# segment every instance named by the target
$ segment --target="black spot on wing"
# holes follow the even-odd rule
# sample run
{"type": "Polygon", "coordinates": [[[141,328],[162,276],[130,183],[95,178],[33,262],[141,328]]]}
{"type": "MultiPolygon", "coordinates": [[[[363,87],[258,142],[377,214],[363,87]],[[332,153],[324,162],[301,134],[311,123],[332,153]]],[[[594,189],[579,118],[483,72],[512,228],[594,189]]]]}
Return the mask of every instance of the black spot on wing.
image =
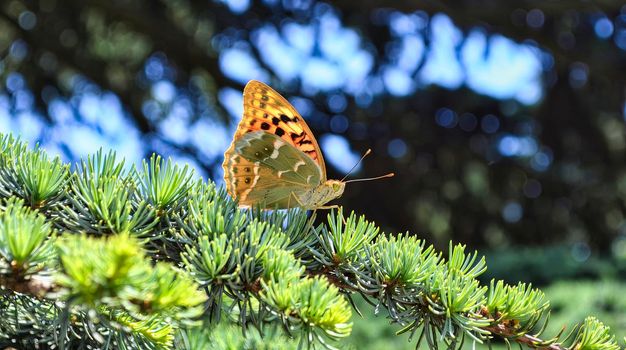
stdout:
{"type": "Polygon", "coordinates": [[[282,128],[278,127],[277,127],[275,131],[275,134],[280,137],[282,137],[285,133],[285,132],[282,128]]]}
{"type": "Polygon", "coordinates": [[[280,119],[275,117],[272,118],[272,123],[275,125],[279,125],[280,123],[280,119]]]}
{"type": "Polygon", "coordinates": [[[283,122],[288,123],[292,121],[291,118],[290,118],[284,114],[282,114],[281,113],[280,118],[283,122]]]}
{"type": "Polygon", "coordinates": [[[302,140],[298,142],[298,145],[308,144],[312,144],[312,142],[308,140],[302,140]]]}
{"type": "Polygon", "coordinates": [[[270,129],[270,125],[268,123],[264,122],[261,125],[261,129],[265,130],[269,130],[270,129]]]}

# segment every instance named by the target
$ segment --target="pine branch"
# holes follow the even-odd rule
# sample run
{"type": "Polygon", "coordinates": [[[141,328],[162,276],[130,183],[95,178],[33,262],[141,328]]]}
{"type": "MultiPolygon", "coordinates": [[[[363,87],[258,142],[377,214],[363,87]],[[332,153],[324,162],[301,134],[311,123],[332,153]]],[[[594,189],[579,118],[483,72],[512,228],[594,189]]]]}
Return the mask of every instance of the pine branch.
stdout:
{"type": "Polygon", "coordinates": [[[316,226],[306,212],[297,209],[281,212],[243,210],[212,182],[194,181],[192,171],[155,156],[138,168],[128,169],[111,153],[100,152],[80,163],[71,173],[68,165],[47,157],[40,148],[30,152],[24,143],[7,136],[0,138],[0,336],[26,348],[37,346],[113,348],[191,348],[208,344],[224,344],[251,349],[263,346],[259,336],[271,334],[294,339],[298,346],[312,348],[320,345],[329,349],[352,332],[350,296],[360,294],[378,308],[384,308],[401,333],[419,334],[416,347],[424,340],[432,350],[442,341],[450,348],[460,348],[466,338],[478,343],[488,343],[495,337],[536,349],[619,349],[605,325],[591,317],[565,337],[542,338],[543,330],[532,332],[549,314],[549,305],[542,292],[522,283],[512,286],[496,280],[483,287],[476,278],[486,270],[485,260],[476,253],[467,253],[464,246],[450,244],[448,259],[424,242],[409,234],[384,235],[375,224],[352,213],[345,218],[342,210],[330,213],[326,222],[316,226]],[[245,331],[242,338],[223,328],[227,323],[245,331]]]}

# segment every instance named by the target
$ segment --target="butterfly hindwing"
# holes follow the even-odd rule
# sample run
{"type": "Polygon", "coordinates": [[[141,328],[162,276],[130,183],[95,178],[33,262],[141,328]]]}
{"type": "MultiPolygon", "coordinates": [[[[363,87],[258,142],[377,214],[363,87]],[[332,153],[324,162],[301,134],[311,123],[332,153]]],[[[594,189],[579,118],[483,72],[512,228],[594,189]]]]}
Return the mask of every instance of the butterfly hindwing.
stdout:
{"type": "Polygon", "coordinates": [[[233,143],[225,156],[225,177],[229,191],[244,205],[260,204],[268,208],[285,208],[298,206],[297,199],[303,194],[318,186],[322,180],[321,170],[314,160],[276,135],[262,131],[246,133],[233,143]]]}
{"type": "Polygon", "coordinates": [[[246,86],[244,90],[244,115],[235,134],[235,139],[247,133],[261,130],[276,135],[308,156],[318,165],[322,173],[322,179],[326,180],[325,163],[320,148],[313,134],[302,117],[290,103],[272,88],[261,82],[252,80],[246,86]]]}

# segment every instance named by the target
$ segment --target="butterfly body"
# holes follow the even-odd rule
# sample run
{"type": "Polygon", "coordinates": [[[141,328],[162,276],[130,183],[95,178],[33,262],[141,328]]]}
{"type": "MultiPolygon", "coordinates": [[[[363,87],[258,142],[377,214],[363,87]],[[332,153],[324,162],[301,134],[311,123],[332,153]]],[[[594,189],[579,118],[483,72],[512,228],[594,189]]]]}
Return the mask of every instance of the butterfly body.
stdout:
{"type": "Polygon", "coordinates": [[[327,180],[325,166],[321,151],[311,131],[294,107],[279,94],[268,86],[258,81],[249,81],[244,90],[244,116],[239,124],[232,143],[224,155],[223,169],[227,189],[230,195],[238,200],[241,206],[258,206],[271,209],[281,209],[299,207],[306,209],[316,209],[325,208],[328,202],[342,195],[345,187],[345,182],[338,180],[327,180]]]}
{"type": "Polygon", "coordinates": [[[301,204],[300,206],[306,209],[314,209],[325,208],[325,204],[339,197],[343,194],[345,187],[345,182],[338,180],[327,180],[315,188],[301,195],[299,200],[301,204]]]}

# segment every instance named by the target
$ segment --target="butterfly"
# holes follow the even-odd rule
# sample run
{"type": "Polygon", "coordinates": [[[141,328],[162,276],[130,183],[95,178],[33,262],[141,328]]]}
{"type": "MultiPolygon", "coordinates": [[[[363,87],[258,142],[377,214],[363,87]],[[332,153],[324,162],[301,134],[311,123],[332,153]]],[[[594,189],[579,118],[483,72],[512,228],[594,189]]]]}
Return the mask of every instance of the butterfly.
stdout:
{"type": "Polygon", "coordinates": [[[225,183],[229,194],[238,200],[240,206],[259,206],[270,209],[282,209],[298,207],[305,209],[323,209],[337,207],[325,205],[343,194],[346,181],[327,179],[325,163],[318,143],[305,121],[293,106],[277,92],[264,83],[252,80],[245,86],[243,95],[244,105],[243,117],[237,128],[231,145],[225,152],[223,166],[225,183]]]}
{"type": "MultiPolygon", "coordinates": [[[[337,208],[336,205],[325,205],[330,201],[339,197],[344,193],[345,183],[370,179],[344,181],[327,179],[325,163],[318,143],[310,129],[300,114],[284,97],[264,83],[252,80],[245,86],[243,95],[244,105],[243,117],[238,126],[230,146],[225,152],[223,166],[225,183],[229,194],[238,200],[240,206],[260,206],[267,209],[284,209],[298,207],[308,210],[337,208]]],[[[392,173],[377,178],[393,176],[392,173]]]]}

